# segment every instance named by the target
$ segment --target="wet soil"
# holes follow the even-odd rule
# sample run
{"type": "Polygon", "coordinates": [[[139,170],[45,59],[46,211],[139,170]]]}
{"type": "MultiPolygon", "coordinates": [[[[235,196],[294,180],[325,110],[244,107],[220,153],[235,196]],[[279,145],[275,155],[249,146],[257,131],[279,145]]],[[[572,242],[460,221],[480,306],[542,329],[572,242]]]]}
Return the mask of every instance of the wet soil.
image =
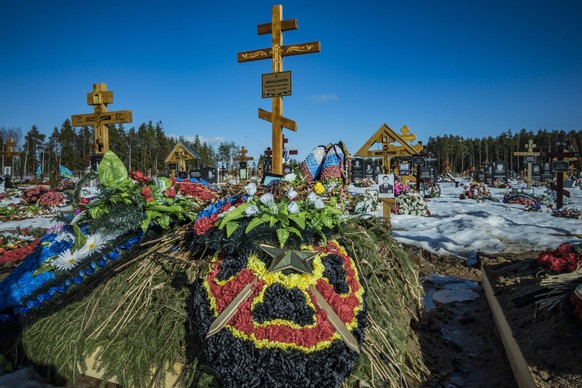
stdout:
{"type": "Polygon", "coordinates": [[[436,256],[415,247],[404,247],[419,264],[426,294],[425,309],[421,320],[413,326],[419,337],[424,360],[431,374],[422,387],[517,387],[512,371],[481,284],[481,267],[485,268],[492,286],[538,387],[582,387],[582,365],[580,361],[582,338],[582,326],[576,323],[572,313],[566,308],[556,311],[535,312],[535,302],[527,303],[528,296],[539,289],[539,268],[535,260],[540,252],[533,252],[479,257],[479,261],[474,268],[466,266],[459,258],[436,256]],[[431,296],[443,285],[432,281],[434,274],[466,281],[477,295],[472,300],[444,303],[432,303],[431,296]],[[516,297],[521,305],[517,306],[514,301],[516,297]]]}

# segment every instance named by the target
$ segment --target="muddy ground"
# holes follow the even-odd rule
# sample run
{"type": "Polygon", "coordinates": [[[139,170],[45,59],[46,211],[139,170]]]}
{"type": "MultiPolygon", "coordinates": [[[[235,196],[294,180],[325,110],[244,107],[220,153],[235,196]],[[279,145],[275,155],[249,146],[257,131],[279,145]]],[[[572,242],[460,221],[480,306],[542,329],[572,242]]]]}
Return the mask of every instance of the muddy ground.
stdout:
{"type": "Polygon", "coordinates": [[[577,323],[566,307],[559,311],[535,313],[535,303],[523,297],[539,289],[539,268],[535,260],[540,252],[526,252],[516,255],[481,256],[473,268],[466,266],[459,258],[435,256],[414,247],[405,248],[419,263],[427,298],[425,302],[427,308],[420,322],[413,327],[418,334],[425,362],[432,374],[424,387],[517,387],[516,382],[494,321],[484,292],[481,286],[481,266],[485,267],[494,290],[529,366],[537,386],[544,387],[582,387],[581,347],[582,343],[582,326],[577,323]],[[443,288],[443,284],[433,282],[434,274],[466,280],[475,296],[474,300],[441,304],[431,302],[431,295],[437,290],[443,288]],[[515,298],[523,305],[518,306],[514,303],[515,298]]]}

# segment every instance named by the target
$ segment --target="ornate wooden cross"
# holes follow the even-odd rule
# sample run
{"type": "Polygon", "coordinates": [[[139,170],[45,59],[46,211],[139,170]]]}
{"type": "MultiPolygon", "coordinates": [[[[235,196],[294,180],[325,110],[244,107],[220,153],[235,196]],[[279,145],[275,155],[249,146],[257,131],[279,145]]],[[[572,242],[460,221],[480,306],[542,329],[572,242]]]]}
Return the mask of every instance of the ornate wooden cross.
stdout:
{"type": "Polygon", "coordinates": [[[243,145],[242,148],[240,150],[240,156],[233,158],[235,160],[241,162],[246,162],[255,158],[253,157],[247,157],[246,155],[248,151],[248,149],[247,151],[243,145]]]}
{"type": "Polygon", "coordinates": [[[418,155],[423,150],[423,146],[419,143],[412,145],[408,143],[415,141],[416,137],[405,124],[401,129],[401,135],[390,128],[387,124],[383,124],[376,132],[355,154],[355,156],[365,157],[382,157],[383,174],[388,174],[390,169],[390,158],[400,156],[409,156],[418,155]],[[382,150],[372,150],[371,147],[377,143],[382,145],[382,150]],[[398,143],[399,145],[391,144],[398,143]]]}
{"type": "Polygon", "coordinates": [[[87,93],[87,104],[92,105],[94,109],[94,113],[90,114],[86,114],[72,115],[72,126],[76,127],[81,126],[94,126],[94,148],[96,154],[105,154],[109,149],[109,141],[107,124],[122,123],[132,123],[132,111],[128,110],[108,112],[107,105],[113,103],[113,91],[106,91],[106,83],[97,83],[93,85],[93,92],[87,93]]]}
{"type": "MultiPolygon", "coordinates": [[[[537,148],[537,145],[533,143],[533,139],[529,139],[527,144],[526,145],[527,151],[523,152],[514,152],[513,155],[516,156],[538,156],[542,154],[539,152],[535,152],[533,151],[536,146],[537,148]]],[[[526,162],[527,164],[527,176],[528,180],[527,183],[528,187],[530,186],[532,179],[532,163],[526,162]]]]}
{"type": "Polygon", "coordinates": [[[6,173],[4,163],[5,156],[10,161],[12,161],[12,158],[20,155],[20,153],[15,151],[14,152],[14,147],[15,143],[13,139],[14,138],[9,138],[9,139],[5,144],[5,150],[0,151],[0,156],[2,156],[2,171],[0,171],[0,174],[11,175],[12,171],[11,172],[12,167],[9,167],[9,173],[6,173]]]}
{"type": "MultiPolygon", "coordinates": [[[[283,72],[282,57],[287,56],[320,52],[320,41],[293,45],[283,46],[282,32],[292,30],[296,30],[298,27],[297,19],[282,20],[282,5],[275,5],[272,9],[272,19],[271,23],[258,25],[257,31],[259,35],[268,34],[272,34],[272,44],[271,48],[261,49],[237,53],[237,58],[238,62],[245,62],[272,58],[272,73],[283,72]]],[[[275,174],[283,174],[283,160],[282,127],[295,131],[297,131],[296,122],[287,118],[283,117],[282,97],[272,97],[272,113],[259,108],[259,118],[263,119],[272,123],[272,172],[275,174]]]]}

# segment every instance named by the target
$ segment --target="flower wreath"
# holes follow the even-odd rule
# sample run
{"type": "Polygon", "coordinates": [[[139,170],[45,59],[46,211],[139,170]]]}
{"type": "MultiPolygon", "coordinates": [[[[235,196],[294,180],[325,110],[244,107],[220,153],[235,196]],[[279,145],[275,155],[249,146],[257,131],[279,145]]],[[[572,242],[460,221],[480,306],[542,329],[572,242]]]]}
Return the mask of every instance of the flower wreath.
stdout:
{"type": "Polygon", "coordinates": [[[315,251],[312,274],[297,273],[289,269],[273,272],[268,269],[273,259],[262,252],[253,252],[246,255],[215,253],[205,278],[195,286],[193,299],[194,317],[205,346],[207,361],[224,387],[257,386],[339,386],[350,372],[359,356],[358,351],[347,344],[341,333],[330,321],[330,315],[322,305],[331,306],[332,312],[357,341],[356,349],[363,343],[366,318],[365,291],[355,264],[338,241],[333,240],[322,246],[304,245],[300,248],[315,251]],[[216,334],[208,336],[213,324],[249,285],[250,292],[216,334]],[[324,298],[326,302],[319,302],[317,294],[324,298]]]}

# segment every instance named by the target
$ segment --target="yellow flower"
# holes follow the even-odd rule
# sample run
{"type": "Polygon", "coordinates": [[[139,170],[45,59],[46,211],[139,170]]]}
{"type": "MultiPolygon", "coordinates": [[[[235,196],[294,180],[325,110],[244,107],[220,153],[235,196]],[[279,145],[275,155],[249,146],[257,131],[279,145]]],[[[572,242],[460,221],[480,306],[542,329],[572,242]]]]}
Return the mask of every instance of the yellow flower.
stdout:
{"type": "Polygon", "coordinates": [[[322,183],[321,182],[317,182],[314,187],[314,192],[319,195],[322,195],[325,191],[325,189],[322,183]]]}

